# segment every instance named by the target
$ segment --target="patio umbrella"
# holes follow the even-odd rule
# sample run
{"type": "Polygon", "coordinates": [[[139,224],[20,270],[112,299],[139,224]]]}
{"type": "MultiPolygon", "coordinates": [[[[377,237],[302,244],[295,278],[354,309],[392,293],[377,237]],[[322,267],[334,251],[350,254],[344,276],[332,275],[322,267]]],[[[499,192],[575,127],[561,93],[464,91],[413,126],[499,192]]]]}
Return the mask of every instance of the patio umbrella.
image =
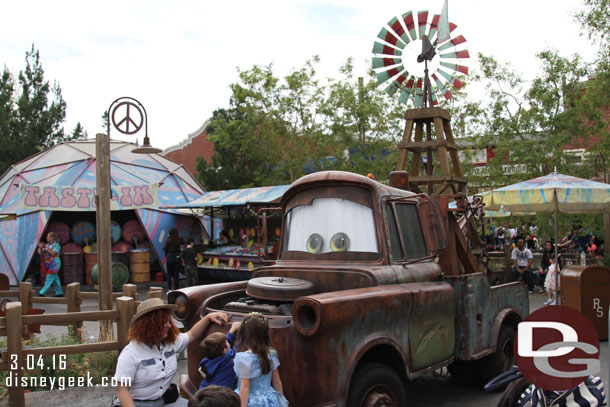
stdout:
{"type": "MultiPolygon", "coordinates": [[[[610,185],[553,172],[548,175],[521,182],[491,191],[483,195],[483,199],[486,204],[486,209],[498,210],[502,208],[508,212],[555,212],[555,242],[558,243],[557,215],[559,211],[566,213],[591,213],[610,212],[610,185]]],[[[555,249],[555,256],[557,262],[557,243],[555,249]]]]}

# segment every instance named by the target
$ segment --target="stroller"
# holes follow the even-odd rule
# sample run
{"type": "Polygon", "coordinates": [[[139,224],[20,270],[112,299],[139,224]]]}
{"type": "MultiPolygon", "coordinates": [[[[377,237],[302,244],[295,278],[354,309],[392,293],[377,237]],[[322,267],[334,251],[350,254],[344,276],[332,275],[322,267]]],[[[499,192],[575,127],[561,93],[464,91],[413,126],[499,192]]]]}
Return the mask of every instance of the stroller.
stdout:
{"type": "Polygon", "coordinates": [[[528,382],[522,375],[517,366],[513,366],[511,370],[503,373],[498,376],[485,385],[485,390],[489,392],[498,390],[506,387],[501,399],[498,403],[497,407],[594,407],[608,406],[607,405],[603,382],[600,377],[589,376],[584,382],[577,386],[568,390],[560,391],[550,391],[544,390],[528,382]]]}

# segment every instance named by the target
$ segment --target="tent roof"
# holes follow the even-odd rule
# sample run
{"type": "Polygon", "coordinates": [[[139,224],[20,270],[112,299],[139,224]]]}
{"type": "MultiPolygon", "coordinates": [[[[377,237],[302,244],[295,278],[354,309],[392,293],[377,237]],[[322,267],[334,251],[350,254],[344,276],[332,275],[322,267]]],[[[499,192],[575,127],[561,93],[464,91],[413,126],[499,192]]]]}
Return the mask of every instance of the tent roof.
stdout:
{"type": "Polygon", "coordinates": [[[252,188],[215,191],[208,192],[204,194],[199,198],[189,203],[164,206],[170,208],[205,208],[214,207],[237,206],[241,206],[249,204],[263,204],[273,202],[279,200],[286,190],[288,189],[289,185],[281,185],[279,186],[271,186],[252,188]]]}
{"type": "MultiPolygon", "coordinates": [[[[0,212],[21,214],[26,213],[19,206],[19,184],[63,186],[84,186],[95,187],[96,177],[95,140],[86,140],[61,143],[16,164],[7,170],[0,180],[0,212]]],[[[158,154],[136,154],[131,151],[136,144],[119,141],[110,141],[111,185],[138,185],[150,183],[159,183],[159,205],[188,203],[202,195],[204,191],[200,185],[181,165],[158,154]]]]}

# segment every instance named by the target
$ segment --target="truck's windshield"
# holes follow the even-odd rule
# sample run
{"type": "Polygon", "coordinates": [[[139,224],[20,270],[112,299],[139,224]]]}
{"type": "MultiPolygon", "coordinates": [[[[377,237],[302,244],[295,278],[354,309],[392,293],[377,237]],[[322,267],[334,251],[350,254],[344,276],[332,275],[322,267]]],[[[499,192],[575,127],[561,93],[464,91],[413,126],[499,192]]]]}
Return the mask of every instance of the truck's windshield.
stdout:
{"type": "Polygon", "coordinates": [[[356,260],[360,259],[365,260],[377,259],[379,251],[373,210],[366,206],[349,200],[338,198],[316,198],[308,205],[301,205],[293,208],[286,214],[286,230],[282,258],[305,259],[334,259],[339,260],[352,259],[356,260]]]}

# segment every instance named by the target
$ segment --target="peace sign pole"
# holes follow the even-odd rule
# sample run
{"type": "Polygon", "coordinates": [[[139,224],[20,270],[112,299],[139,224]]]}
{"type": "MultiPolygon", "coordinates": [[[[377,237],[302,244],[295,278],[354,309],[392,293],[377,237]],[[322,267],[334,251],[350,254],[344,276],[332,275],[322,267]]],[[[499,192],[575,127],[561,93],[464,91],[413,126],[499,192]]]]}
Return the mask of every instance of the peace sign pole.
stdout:
{"type": "MultiPolygon", "coordinates": [[[[110,131],[111,127],[123,134],[132,135],[145,128],[144,144],[131,152],[146,154],[158,153],[162,151],[151,146],[148,136],[147,116],[146,111],[141,103],[132,97],[122,97],[115,100],[108,109],[108,134],[96,134],[96,185],[97,189],[96,202],[96,212],[98,255],[99,285],[99,310],[113,310],[112,297],[111,246],[111,230],[110,226],[111,216],[110,202],[112,197],[110,183],[111,179],[110,164],[110,131]]],[[[111,321],[100,321],[100,332],[99,337],[100,341],[111,341],[113,334],[111,321]]]]}

